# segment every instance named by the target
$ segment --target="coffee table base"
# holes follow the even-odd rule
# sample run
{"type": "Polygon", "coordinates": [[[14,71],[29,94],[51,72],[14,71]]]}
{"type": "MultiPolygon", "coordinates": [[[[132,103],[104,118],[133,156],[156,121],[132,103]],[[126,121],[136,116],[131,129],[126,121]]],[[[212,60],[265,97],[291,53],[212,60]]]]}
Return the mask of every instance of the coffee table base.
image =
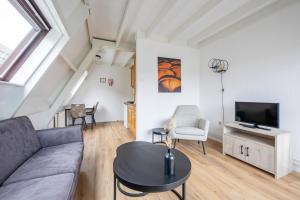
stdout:
{"type": "Polygon", "coordinates": [[[120,192],[125,195],[131,197],[139,197],[146,196],[148,193],[141,192],[137,193],[131,193],[127,192],[121,188],[120,183],[121,182],[117,181],[117,187],[120,192]]]}
{"type": "MultiPolygon", "coordinates": [[[[116,189],[118,188],[119,191],[123,194],[130,197],[140,197],[145,196],[149,193],[142,192],[136,193],[131,193],[127,192],[121,188],[120,183],[117,179],[118,178],[114,177],[114,200],[116,200],[116,189]]],[[[175,189],[170,190],[178,197],[179,200],[184,200],[186,199],[185,196],[186,191],[185,184],[184,182],[182,185],[182,192],[181,196],[175,189]]]]}

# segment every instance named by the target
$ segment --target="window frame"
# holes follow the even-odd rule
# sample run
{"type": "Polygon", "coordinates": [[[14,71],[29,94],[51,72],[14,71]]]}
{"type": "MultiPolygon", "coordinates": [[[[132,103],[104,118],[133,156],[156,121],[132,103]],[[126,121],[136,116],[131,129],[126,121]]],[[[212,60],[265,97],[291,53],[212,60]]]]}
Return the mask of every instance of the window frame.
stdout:
{"type": "Polygon", "coordinates": [[[3,73],[3,76],[0,76],[0,81],[9,82],[15,74],[22,66],[27,59],[36,48],[51,29],[50,25],[38,7],[34,0],[8,0],[26,20],[32,25],[32,29],[23,39],[19,45],[15,48],[1,67],[0,73],[3,73]]]}

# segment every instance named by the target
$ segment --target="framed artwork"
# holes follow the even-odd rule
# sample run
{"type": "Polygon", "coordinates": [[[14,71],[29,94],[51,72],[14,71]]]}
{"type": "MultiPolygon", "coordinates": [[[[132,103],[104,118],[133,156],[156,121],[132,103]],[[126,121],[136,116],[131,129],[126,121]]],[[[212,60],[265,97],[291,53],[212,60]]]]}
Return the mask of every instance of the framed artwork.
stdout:
{"type": "Polygon", "coordinates": [[[105,84],[106,82],[106,78],[102,77],[100,77],[100,82],[101,84],[105,84]]]}
{"type": "Polygon", "coordinates": [[[158,91],[161,93],[180,93],[181,91],[181,59],[158,57],[158,91]]]}
{"type": "Polygon", "coordinates": [[[109,80],[108,78],[108,84],[109,86],[113,86],[114,81],[111,77],[109,80]]]}

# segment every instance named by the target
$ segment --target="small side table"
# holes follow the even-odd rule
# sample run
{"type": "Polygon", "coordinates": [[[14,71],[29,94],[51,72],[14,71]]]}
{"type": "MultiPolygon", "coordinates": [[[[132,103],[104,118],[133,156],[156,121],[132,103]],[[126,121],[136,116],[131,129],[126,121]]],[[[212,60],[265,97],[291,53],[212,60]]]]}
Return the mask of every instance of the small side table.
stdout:
{"type": "Polygon", "coordinates": [[[155,128],[153,129],[152,130],[152,143],[155,144],[160,143],[165,144],[165,142],[163,140],[164,135],[166,137],[168,135],[169,131],[162,128],[155,128]],[[161,141],[158,141],[154,142],[154,135],[159,135],[161,139],[159,140],[161,141]]]}

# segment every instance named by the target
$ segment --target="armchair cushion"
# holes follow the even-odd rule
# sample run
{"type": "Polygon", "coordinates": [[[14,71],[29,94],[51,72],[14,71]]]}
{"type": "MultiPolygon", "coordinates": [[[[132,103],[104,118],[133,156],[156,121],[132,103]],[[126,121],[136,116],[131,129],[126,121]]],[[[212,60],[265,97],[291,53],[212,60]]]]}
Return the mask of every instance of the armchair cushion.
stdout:
{"type": "Polygon", "coordinates": [[[61,128],[48,129],[42,130],[38,130],[37,132],[39,139],[40,142],[43,148],[47,147],[60,145],[75,142],[83,142],[83,138],[81,126],[71,126],[73,127],[61,128]]]}
{"type": "Polygon", "coordinates": [[[190,127],[179,127],[175,129],[175,133],[177,134],[186,135],[204,136],[205,134],[204,130],[198,128],[190,127]]]}

